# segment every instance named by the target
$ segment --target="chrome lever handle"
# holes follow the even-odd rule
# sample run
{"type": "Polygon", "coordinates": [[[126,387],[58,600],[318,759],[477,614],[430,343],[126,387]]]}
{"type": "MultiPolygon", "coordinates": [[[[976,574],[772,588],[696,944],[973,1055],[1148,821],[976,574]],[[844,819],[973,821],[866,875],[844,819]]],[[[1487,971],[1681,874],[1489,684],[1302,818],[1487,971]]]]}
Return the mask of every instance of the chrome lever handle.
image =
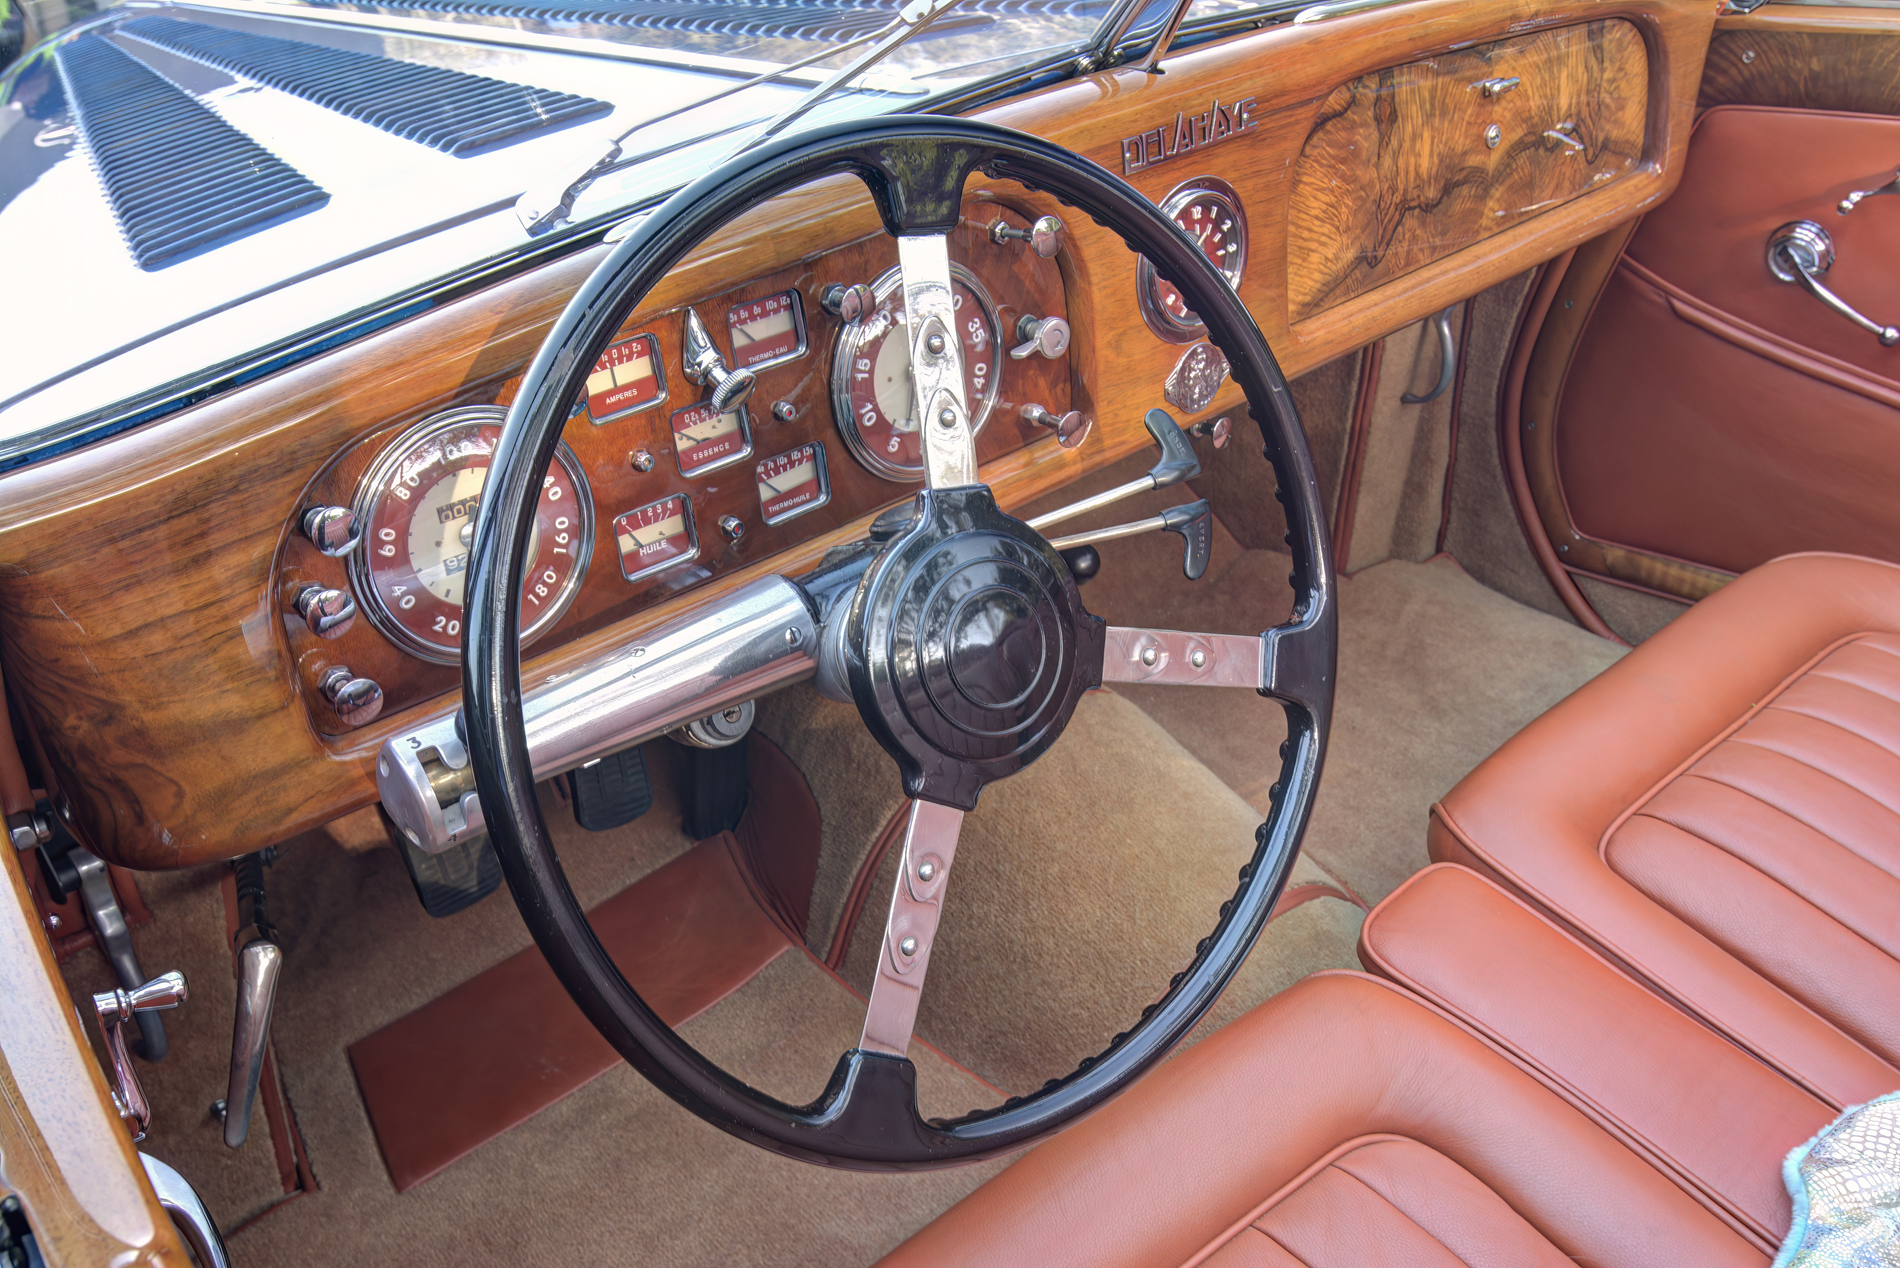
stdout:
{"type": "Polygon", "coordinates": [[[187,980],[176,970],[160,975],[130,991],[123,988],[94,994],[93,1002],[117,1086],[112,1093],[120,1115],[132,1126],[134,1142],[143,1140],[151,1117],[151,1109],[131,1060],[124,1034],[125,1027],[141,1013],[178,1007],[188,998],[187,980]]]}
{"type": "Polygon", "coordinates": [[[1831,237],[1821,226],[1811,221],[1796,221],[1781,226],[1771,234],[1767,248],[1767,265],[1772,275],[1781,281],[1798,285],[1830,309],[1875,336],[1882,346],[1891,347],[1900,342],[1900,327],[1879,324],[1859,312],[1818,280],[1834,264],[1835,252],[1831,237]]]}
{"type": "Polygon", "coordinates": [[[282,964],[282,953],[274,943],[259,940],[248,943],[238,954],[239,968],[233,1047],[229,1073],[223,1131],[226,1146],[238,1149],[247,1138],[268,1041],[275,993],[282,964]]]}
{"type": "Polygon", "coordinates": [[[1440,350],[1440,375],[1434,387],[1424,394],[1414,394],[1409,391],[1401,395],[1401,402],[1407,404],[1421,404],[1430,402],[1443,395],[1453,384],[1456,368],[1456,350],[1454,337],[1451,330],[1451,316],[1457,306],[1453,305],[1442,310],[1430,320],[1436,332],[1440,350]]]}
{"type": "Polygon", "coordinates": [[[1837,210],[1842,216],[1851,213],[1860,202],[1867,198],[1885,195],[1900,194],[1900,169],[1896,169],[1894,178],[1886,184],[1875,188],[1853,192],[1846,196],[1837,206],[1837,210]]]}

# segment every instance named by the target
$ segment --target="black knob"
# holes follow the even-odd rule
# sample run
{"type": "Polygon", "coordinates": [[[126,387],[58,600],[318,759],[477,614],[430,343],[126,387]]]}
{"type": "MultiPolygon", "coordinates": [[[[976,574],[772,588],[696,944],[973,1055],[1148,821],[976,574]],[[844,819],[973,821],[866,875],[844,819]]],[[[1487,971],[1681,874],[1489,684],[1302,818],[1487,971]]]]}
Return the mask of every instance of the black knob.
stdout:
{"type": "Polygon", "coordinates": [[[1084,583],[1098,573],[1100,566],[1100,555],[1093,545],[1082,545],[1059,552],[1079,585],[1084,583]]]}

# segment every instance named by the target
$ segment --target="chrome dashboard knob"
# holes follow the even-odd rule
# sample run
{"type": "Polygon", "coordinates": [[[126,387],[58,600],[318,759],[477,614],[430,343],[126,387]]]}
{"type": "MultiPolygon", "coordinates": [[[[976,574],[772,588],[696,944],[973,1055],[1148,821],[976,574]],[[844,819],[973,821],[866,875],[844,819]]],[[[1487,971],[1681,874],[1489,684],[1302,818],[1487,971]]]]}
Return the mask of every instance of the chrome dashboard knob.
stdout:
{"type": "Polygon", "coordinates": [[[710,403],[716,412],[723,415],[743,405],[756,385],[755,377],[750,370],[733,370],[727,366],[713,342],[708,330],[693,308],[686,309],[682,354],[685,375],[695,384],[713,387],[710,403]]]}
{"type": "Polygon", "coordinates": [[[314,506],[305,510],[300,521],[300,528],[303,534],[323,554],[330,557],[345,557],[355,550],[363,537],[354,514],[349,508],[338,506],[314,506]]]}
{"type": "Polygon", "coordinates": [[[1037,353],[1048,359],[1056,359],[1067,351],[1071,342],[1071,328],[1063,318],[1052,316],[1038,318],[1026,315],[1017,323],[1016,338],[1025,341],[1009,350],[1011,360],[1023,360],[1037,353]]]}
{"type": "Polygon", "coordinates": [[[1071,449],[1080,445],[1088,436],[1092,423],[1089,417],[1078,411],[1070,411],[1061,415],[1055,415],[1039,404],[1031,403],[1021,407],[1020,416],[1027,422],[1048,428],[1055,433],[1061,447],[1071,449]]]}
{"type": "Polygon", "coordinates": [[[347,667],[337,666],[324,671],[319,681],[319,688],[342,722],[351,727],[361,726],[375,719],[380,713],[384,698],[380,685],[371,679],[356,676],[347,667]]]}
{"type": "Polygon", "coordinates": [[[857,326],[875,311],[876,301],[874,293],[868,285],[857,283],[847,285],[834,283],[826,288],[820,296],[820,305],[825,311],[848,325],[857,326]]]}
{"type": "Polygon", "coordinates": [[[347,592],[312,583],[299,592],[295,601],[296,609],[314,635],[327,639],[333,639],[341,636],[352,626],[357,612],[356,602],[347,592]]]}
{"type": "Polygon", "coordinates": [[[1060,250],[1064,228],[1062,221],[1054,215],[1045,215],[1037,218],[1027,230],[1017,229],[1000,219],[990,226],[990,237],[993,242],[1000,245],[1011,240],[1027,242],[1034,254],[1042,258],[1052,258],[1060,250]]]}

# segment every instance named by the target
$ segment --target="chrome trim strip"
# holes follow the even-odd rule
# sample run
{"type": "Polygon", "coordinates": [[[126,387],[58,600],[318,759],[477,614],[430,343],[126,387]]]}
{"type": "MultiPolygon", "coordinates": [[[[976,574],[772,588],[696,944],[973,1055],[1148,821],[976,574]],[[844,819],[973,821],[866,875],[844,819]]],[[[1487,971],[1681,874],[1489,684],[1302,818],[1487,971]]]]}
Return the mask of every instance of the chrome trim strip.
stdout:
{"type": "Polygon", "coordinates": [[[170,1216],[202,1268],[230,1268],[227,1252],[220,1233],[196,1191],[183,1176],[168,1164],[140,1151],[139,1158],[161,1206],[170,1216]]]}
{"type": "Polygon", "coordinates": [[[1329,0],[1329,2],[1311,6],[1300,11],[1292,18],[1293,24],[1307,24],[1332,18],[1407,2],[1407,0],[1329,0]]]}

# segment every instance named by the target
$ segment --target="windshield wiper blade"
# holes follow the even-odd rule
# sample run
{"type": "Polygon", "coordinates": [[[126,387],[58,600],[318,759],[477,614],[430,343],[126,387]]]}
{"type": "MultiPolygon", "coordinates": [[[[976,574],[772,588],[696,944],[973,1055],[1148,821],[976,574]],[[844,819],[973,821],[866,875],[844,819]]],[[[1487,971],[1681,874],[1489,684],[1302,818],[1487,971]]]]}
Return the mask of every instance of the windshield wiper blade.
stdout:
{"type": "Polygon", "coordinates": [[[620,134],[594,144],[525,191],[515,203],[515,214],[529,234],[541,233],[569,218],[575,201],[587,187],[621,163],[626,142],[637,132],[781,77],[866,44],[874,45],[863,56],[813,87],[796,104],[770,121],[753,143],[773,135],[902,45],[961,0],[911,0],[890,22],[872,32],[763,73],[659,115],[643,119],[620,134]]]}

